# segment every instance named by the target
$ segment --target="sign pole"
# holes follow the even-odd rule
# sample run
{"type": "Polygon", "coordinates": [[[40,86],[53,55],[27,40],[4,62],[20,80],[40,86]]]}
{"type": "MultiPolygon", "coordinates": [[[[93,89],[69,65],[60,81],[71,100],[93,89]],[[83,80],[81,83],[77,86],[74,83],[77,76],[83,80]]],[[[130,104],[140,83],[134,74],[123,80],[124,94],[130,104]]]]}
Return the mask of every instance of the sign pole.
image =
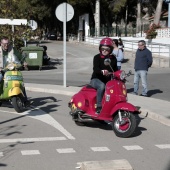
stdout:
{"type": "Polygon", "coordinates": [[[66,22],[71,20],[74,15],[74,10],[72,6],[70,4],[66,3],[63,3],[61,4],[57,7],[55,12],[56,16],[59,20],[63,22],[63,82],[65,88],[66,86],[66,22]]]}
{"type": "Polygon", "coordinates": [[[64,60],[64,74],[62,75],[64,75],[63,79],[64,87],[66,87],[66,21],[67,21],[66,17],[67,11],[66,4],[65,2],[63,6],[65,8],[63,9],[64,13],[63,18],[64,16],[63,21],[63,29],[64,27],[63,32],[63,37],[64,35],[63,44],[63,52],[64,58],[63,56],[64,60]]]}

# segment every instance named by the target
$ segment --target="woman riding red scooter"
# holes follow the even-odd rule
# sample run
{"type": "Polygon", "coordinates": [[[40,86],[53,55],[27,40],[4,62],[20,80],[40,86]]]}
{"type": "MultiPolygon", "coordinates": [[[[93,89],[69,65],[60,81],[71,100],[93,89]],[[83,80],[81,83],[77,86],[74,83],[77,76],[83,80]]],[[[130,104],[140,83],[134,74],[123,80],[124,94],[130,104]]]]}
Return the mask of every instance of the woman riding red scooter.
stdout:
{"type": "Polygon", "coordinates": [[[109,54],[112,54],[113,48],[113,42],[111,38],[105,38],[100,41],[99,49],[100,53],[94,56],[93,63],[93,71],[91,79],[90,85],[97,90],[97,103],[96,114],[99,114],[102,108],[102,100],[105,88],[105,84],[111,79],[111,75],[107,74],[110,72],[112,72],[111,68],[109,66],[105,65],[104,66],[104,61],[107,57],[108,58],[111,60],[111,66],[115,72],[116,71],[118,70],[117,65],[117,61],[115,56],[109,54]]]}
{"type": "Polygon", "coordinates": [[[115,65],[118,62],[114,58],[114,56],[109,55],[110,51],[112,48],[110,38],[106,38],[101,40],[99,48],[100,53],[94,57],[94,65],[92,77],[90,85],[85,86],[77,93],[72,97],[69,103],[69,108],[70,106],[71,111],[70,113],[72,117],[76,124],[85,123],[87,120],[92,119],[90,120],[105,121],[112,122],[112,126],[113,130],[117,136],[122,137],[127,137],[131,136],[134,132],[136,128],[137,124],[136,123],[136,119],[134,114],[138,114],[139,112],[137,108],[131,104],[127,102],[127,92],[125,84],[126,80],[126,77],[130,75],[130,71],[127,75],[123,70],[116,71],[117,69],[115,65]],[[101,109],[99,114],[96,114],[96,109],[100,101],[100,97],[101,97],[101,109]],[[96,85],[98,82],[102,84],[94,88],[94,84],[96,85]],[[100,90],[104,87],[104,95],[100,90]],[[93,78],[97,82],[93,83],[93,78]],[[102,95],[98,98],[99,94],[102,95]],[[102,86],[102,88],[99,87],[102,86]]]}

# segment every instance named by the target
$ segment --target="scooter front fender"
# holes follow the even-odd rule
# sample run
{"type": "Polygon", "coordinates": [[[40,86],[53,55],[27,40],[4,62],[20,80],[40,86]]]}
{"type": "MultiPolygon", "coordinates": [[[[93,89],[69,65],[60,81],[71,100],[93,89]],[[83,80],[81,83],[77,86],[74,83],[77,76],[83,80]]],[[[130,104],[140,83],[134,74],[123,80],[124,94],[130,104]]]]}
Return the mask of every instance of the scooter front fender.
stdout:
{"type": "Polygon", "coordinates": [[[118,111],[118,110],[122,110],[129,111],[135,113],[137,113],[138,115],[139,111],[134,105],[133,105],[127,102],[120,102],[122,103],[117,103],[112,109],[110,114],[112,115],[118,111]]]}
{"type": "Polygon", "coordinates": [[[17,87],[14,87],[10,89],[8,93],[8,95],[9,97],[14,96],[21,94],[24,96],[23,92],[22,92],[21,88],[17,87]]]}

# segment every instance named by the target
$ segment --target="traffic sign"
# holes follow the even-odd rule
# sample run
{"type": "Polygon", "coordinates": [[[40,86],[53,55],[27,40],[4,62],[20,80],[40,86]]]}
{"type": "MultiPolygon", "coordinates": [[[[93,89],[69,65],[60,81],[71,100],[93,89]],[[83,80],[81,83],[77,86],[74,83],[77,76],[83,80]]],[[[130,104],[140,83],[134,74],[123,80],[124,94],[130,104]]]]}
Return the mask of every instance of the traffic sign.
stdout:
{"type": "Polygon", "coordinates": [[[25,19],[8,19],[0,18],[0,25],[4,25],[8,24],[9,25],[26,25],[27,24],[27,20],[25,19]]]}
{"type": "Polygon", "coordinates": [[[36,30],[38,26],[36,21],[32,20],[31,19],[28,23],[28,25],[33,29],[31,30],[36,30]]]}
{"type": "Polygon", "coordinates": [[[66,14],[66,21],[69,21],[73,18],[74,14],[74,10],[72,6],[70,4],[66,3],[63,3],[61,4],[57,7],[55,12],[56,16],[60,21],[64,22],[64,17],[66,14]],[[66,6],[66,10],[64,10],[65,8],[66,6]]]}

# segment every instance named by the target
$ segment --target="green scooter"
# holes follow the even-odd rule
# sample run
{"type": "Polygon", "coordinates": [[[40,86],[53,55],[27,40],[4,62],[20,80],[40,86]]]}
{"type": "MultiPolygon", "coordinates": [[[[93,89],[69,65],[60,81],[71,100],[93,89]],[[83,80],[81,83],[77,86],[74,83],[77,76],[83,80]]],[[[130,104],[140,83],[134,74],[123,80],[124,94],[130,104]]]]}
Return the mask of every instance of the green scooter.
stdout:
{"type": "Polygon", "coordinates": [[[1,105],[3,101],[10,101],[15,110],[15,111],[19,113],[23,111],[25,107],[24,106],[24,93],[23,95],[24,88],[23,77],[21,71],[18,70],[18,67],[16,63],[12,62],[7,65],[7,66],[4,70],[4,77],[1,83],[0,84],[0,103],[1,105]]]}

